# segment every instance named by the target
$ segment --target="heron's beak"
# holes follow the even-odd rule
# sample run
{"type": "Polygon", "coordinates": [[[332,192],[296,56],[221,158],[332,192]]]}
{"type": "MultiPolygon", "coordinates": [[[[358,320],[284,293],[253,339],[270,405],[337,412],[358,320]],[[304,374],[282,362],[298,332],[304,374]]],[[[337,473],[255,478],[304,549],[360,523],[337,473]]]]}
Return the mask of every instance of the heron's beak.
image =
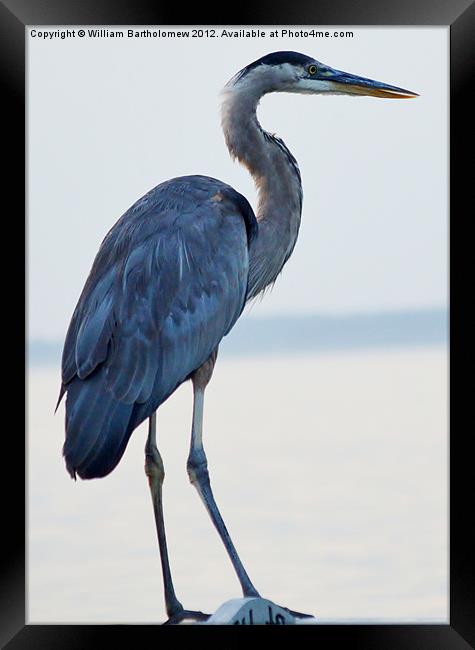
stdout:
{"type": "Polygon", "coordinates": [[[362,95],[386,98],[413,98],[419,96],[415,92],[370,79],[354,75],[328,67],[324,67],[319,71],[318,80],[327,82],[330,91],[352,95],[362,95]]]}

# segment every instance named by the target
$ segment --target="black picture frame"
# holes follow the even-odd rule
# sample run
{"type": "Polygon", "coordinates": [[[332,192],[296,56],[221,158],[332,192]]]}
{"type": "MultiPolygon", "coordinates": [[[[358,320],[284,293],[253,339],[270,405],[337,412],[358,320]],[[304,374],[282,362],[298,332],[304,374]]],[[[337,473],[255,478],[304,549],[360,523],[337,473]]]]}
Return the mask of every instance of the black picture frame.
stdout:
{"type": "Polygon", "coordinates": [[[4,256],[3,293],[4,302],[3,371],[7,373],[2,412],[11,416],[12,422],[4,423],[2,466],[2,570],[0,601],[0,644],[10,650],[103,647],[117,641],[134,646],[146,642],[163,643],[163,635],[185,634],[190,641],[220,639],[220,646],[227,648],[238,647],[252,635],[263,638],[277,632],[283,641],[305,636],[307,641],[327,647],[343,643],[347,648],[442,650],[475,647],[475,607],[473,571],[474,534],[470,526],[472,458],[466,443],[473,428],[472,420],[459,415],[471,401],[461,381],[455,390],[452,380],[458,372],[460,360],[466,357],[466,339],[463,335],[471,324],[468,314],[458,317],[457,295],[471,295],[463,290],[471,260],[470,238],[461,236],[464,223],[471,219],[469,194],[473,184],[465,180],[463,170],[472,168],[473,150],[467,142],[473,130],[472,103],[466,100],[473,69],[475,8],[471,0],[455,0],[437,3],[430,0],[381,0],[318,2],[261,2],[247,15],[241,6],[239,19],[224,19],[221,10],[207,10],[200,4],[173,8],[142,0],[129,4],[119,0],[50,1],[46,0],[11,0],[0,3],[0,64],[4,93],[3,163],[4,193],[3,235],[4,256]],[[283,629],[233,627],[228,629],[193,626],[166,628],[150,625],[25,625],[26,570],[25,519],[25,475],[22,470],[25,447],[21,415],[24,411],[25,379],[25,273],[26,245],[22,257],[19,241],[27,241],[23,215],[25,189],[25,26],[40,25],[96,24],[135,25],[287,25],[437,25],[450,27],[450,163],[451,283],[450,336],[451,359],[450,486],[450,623],[433,625],[343,625],[301,626],[283,629]],[[13,394],[20,399],[17,407],[13,407],[13,394]],[[6,352],[13,353],[8,363],[6,352]]]}

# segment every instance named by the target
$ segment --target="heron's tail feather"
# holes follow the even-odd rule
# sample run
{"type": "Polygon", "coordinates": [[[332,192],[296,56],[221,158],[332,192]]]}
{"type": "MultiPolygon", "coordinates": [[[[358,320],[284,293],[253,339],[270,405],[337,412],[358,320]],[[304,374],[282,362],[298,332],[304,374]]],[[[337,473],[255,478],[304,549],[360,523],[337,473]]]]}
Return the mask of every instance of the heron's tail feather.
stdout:
{"type": "Polygon", "coordinates": [[[76,377],[67,385],[66,410],[66,438],[63,449],[67,469],[74,479],[78,474],[83,480],[102,477],[110,473],[121,459],[133,429],[129,425],[134,405],[121,403],[107,390],[102,371],[97,371],[84,381],[76,377]]]}

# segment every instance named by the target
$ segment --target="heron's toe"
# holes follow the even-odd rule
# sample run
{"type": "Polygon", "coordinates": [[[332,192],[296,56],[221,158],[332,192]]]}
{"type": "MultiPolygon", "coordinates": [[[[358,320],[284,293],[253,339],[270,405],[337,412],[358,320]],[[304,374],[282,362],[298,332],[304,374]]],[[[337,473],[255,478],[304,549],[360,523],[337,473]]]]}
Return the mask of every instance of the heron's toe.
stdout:
{"type": "Polygon", "coordinates": [[[292,610],[286,607],[281,607],[285,610],[290,613],[293,617],[298,618],[315,618],[314,615],[307,614],[292,610]]]}
{"type": "Polygon", "coordinates": [[[178,613],[173,615],[166,621],[165,621],[164,625],[170,625],[185,624],[190,621],[203,621],[207,620],[210,616],[210,614],[207,614],[200,611],[188,610],[183,610],[178,613]]]}

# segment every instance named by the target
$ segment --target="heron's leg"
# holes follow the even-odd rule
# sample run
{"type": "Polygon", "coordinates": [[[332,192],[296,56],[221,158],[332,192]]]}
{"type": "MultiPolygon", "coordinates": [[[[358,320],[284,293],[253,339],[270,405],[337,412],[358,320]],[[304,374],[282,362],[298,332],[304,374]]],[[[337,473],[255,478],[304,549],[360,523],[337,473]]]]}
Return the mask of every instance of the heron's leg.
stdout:
{"type": "Polygon", "coordinates": [[[166,610],[169,617],[168,623],[178,622],[186,618],[205,619],[209,616],[200,612],[185,610],[177,598],[174,590],[169,563],[163,515],[162,494],[162,486],[164,478],[164,468],[161,456],[156,445],[156,412],[149,419],[149,431],[145,449],[145,472],[148,477],[154,512],[157,533],[161,559],[163,578],[166,610]]]}
{"type": "Polygon", "coordinates": [[[224,544],[238,577],[245,597],[258,597],[259,595],[252,583],[238,555],[216,504],[211,488],[206,457],[202,442],[202,430],[204,391],[211,377],[214,367],[217,351],[216,353],[192,375],[193,388],[194,394],[192,432],[190,451],[187,463],[187,468],[191,483],[195,486],[224,544]]]}
{"type": "Polygon", "coordinates": [[[166,610],[169,618],[184,609],[175,594],[170,569],[164,524],[162,498],[162,486],[165,473],[162,459],[156,444],[156,412],[149,419],[149,431],[145,449],[145,472],[148,478],[152,500],[161,559],[164,587],[166,610]]]}

